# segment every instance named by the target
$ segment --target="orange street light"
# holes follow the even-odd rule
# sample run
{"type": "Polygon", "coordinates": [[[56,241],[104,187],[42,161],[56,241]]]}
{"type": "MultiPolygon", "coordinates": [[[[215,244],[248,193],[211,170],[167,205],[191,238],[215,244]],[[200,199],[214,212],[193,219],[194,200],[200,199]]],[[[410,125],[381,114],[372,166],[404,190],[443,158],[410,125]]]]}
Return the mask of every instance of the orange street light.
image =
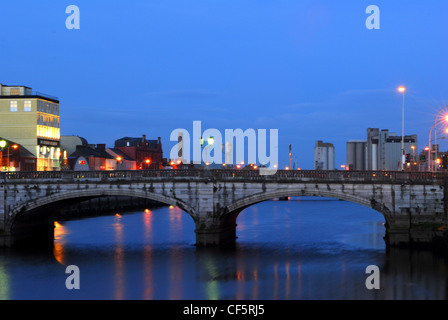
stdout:
{"type": "Polygon", "coordinates": [[[406,89],[404,86],[400,86],[397,90],[399,91],[397,92],[403,93],[407,90],[406,89]]]}

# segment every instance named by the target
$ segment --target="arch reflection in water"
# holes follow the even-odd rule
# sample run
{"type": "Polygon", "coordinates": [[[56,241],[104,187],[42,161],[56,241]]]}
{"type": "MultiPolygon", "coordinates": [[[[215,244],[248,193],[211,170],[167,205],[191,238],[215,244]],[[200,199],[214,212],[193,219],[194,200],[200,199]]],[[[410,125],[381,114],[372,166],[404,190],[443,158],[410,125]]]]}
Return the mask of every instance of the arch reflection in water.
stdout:
{"type": "Polygon", "coordinates": [[[55,258],[60,264],[65,265],[64,254],[65,236],[67,233],[67,231],[63,224],[55,220],[54,225],[54,242],[53,253],[55,258]]]}

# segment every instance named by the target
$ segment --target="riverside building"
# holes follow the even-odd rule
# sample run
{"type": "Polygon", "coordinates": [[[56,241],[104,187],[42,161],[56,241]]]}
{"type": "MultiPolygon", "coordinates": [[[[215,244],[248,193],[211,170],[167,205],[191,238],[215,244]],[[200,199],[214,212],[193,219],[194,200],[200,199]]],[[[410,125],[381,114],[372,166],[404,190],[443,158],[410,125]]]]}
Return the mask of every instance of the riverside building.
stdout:
{"type": "Polygon", "coordinates": [[[39,92],[33,92],[31,88],[24,86],[13,86],[0,84],[0,136],[19,144],[28,151],[35,157],[35,164],[34,169],[38,171],[55,171],[60,170],[60,160],[61,156],[60,141],[60,128],[59,99],[39,92]]]}

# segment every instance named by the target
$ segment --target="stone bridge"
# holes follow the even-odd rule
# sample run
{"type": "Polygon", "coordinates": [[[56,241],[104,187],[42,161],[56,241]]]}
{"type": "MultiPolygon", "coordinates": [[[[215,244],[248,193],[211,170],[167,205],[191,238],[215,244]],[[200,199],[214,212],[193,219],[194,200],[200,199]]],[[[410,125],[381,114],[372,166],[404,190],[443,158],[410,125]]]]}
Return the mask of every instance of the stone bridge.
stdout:
{"type": "Polygon", "coordinates": [[[195,222],[196,242],[197,246],[212,246],[233,243],[236,238],[236,221],[240,212],[251,205],[274,198],[294,196],[307,196],[328,197],[353,202],[373,209],[384,215],[386,232],[385,242],[390,245],[411,244],[428,244],[437,239],[443,239],[448,222],[447,181],[446,174],[425,172],[349,171],[330,171],[280,170],[271,175],[263,175],[257,170],[203,170],[102,171],[98,172],[17,172],[0,174],[2,195],[0,199],[0,245],[9,246],[19,239],[45,234],[53,237],[54,221],[58,210],[82,201],[103,196],[128,196],[144,198],[179,207],[191,216],[195,222]]]}

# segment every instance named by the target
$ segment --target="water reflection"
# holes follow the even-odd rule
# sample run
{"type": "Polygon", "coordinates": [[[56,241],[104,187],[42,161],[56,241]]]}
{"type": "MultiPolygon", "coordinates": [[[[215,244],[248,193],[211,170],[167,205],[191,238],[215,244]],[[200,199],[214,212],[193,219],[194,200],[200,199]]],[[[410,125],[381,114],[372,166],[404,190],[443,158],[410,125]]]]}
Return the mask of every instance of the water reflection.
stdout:
{"type": "Polygon", "coordinates": [[[150,300],[154,298],[153,285],[153,265],[152,248],[151,244],[153,236],[152,229],[152,213],[150,209],[145,209],[143,216],[144,236],[143,238],[144,242],[143,256],[144,266],[144,279],[143,300],[150,300]]]}
{"type": "Polygon", "coordinates": [[[121,220],[122,216],[118,212],[115,216],[114,230],[115,232],[115,253],[114,257],[115,265],[115,274],[114,278],[115,288],[115,300],[123,300],[125,297],[125,283],[126,279],[125,270],[125,263],[124,240],[124,235],[123,224],[121,220]]]}
{"type": "Polygon", "coordinates": [[[66,228],[60,223],[57,221],[54,222],[55,229],[54,227],[54,240],[55,238],[53,252],[55,258],[60,264],[65,265],[64,254],[65,236],[67,232],[66,228]]]}
{"type": "Polygon", "coordinates": [[[1,260],[0,260],[0,300],[9,300],[10,298],[10,281],[7,267],[5,261],[1,260]]]}
{"type": "Polygon", "coordinates": [[[384,233],[382,217],[365,208],[344,202],[304,201],[268,201],[246,209],[238,218],[238,241],[234,247],[223,249],[194,248],[194,224],[191,218],[177,207],[167,207],[61,223],[55,222],[55,241],[51,258],[40,253],[5,252],[0,260],[0,299],[73,299],[73,294],[64,288],[65,275],[63,266],[70,264],[79,265],[82,275],[81,289],[76,297],[80,299],[207,299],[211,300],[244,299],[446,299],[448,287],[447,258],[425,251],[413,251],[401,249],[386,250],[382,237],[384,233]],[[379,266],[381,273],[381,290],[367,290],[365,268],[371,264],[379,266]]]}

